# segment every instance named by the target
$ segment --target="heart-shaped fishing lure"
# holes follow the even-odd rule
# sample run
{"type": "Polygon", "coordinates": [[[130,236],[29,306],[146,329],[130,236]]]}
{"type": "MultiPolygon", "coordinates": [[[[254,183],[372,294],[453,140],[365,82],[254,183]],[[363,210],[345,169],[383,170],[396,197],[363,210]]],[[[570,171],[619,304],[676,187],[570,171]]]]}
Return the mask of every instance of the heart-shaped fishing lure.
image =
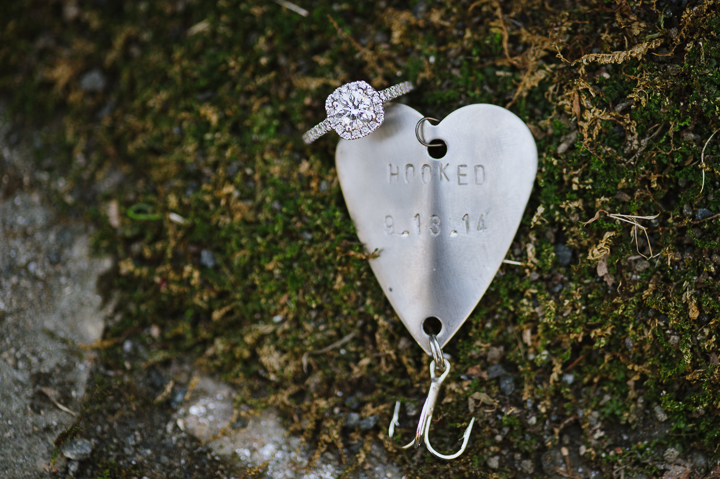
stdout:
{"type": "Polygon", "coordinates": [[[469,316],[490,284],[506,254],[517,230],[532,189],[537,169],[537,150],[529,129],[517,116],[503,108],[485,104],[469,105],[453,112],[436,126],[423,121],[422,132],[426,142],[441,138],[447,144],[447,152],[441,159],[434,159],[416,137],[416,125],[424,116],[407,105],[387,105],[384,125],[369,136],[355,140],[340,140],[336,152],[336,166],[342,190],[359,238],[370,252],[377,250],[380,256],[370,260],[371,267],[394,309],[417,342],[430,354],[429,337],[422,328],[426,318],[437,317],[443,324],[437,337],[440,345],[445,345],[469,316]]]}

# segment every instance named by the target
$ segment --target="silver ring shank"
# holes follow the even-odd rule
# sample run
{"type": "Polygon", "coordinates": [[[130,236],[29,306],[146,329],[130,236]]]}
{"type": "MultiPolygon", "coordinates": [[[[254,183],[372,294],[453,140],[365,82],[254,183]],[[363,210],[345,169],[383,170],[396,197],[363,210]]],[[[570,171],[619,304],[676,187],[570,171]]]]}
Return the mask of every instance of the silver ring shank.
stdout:
{"type": "Polygon", "coordinates": [[[383,102],[388,101],[410,92],[414,88],[411,82],[407,81],[399,84],[386,89],[382,90],[378,92],[383,102]]]}
{"type": "Polygon", "coordinates": [[[328,118],[311,129],[303,135],[303,139],[306,144],[310,144],[328,132],[332,129],[328,118]]]}
{"type": "MultiPolygon", "coordinates": [[[[412,82],[406,81],[378,92],[383,102],[389,101],[407,93],[413,90],[412,82]]],[[[310,144],[331,130],[332,130],[329,119],[325,119],[325,120],[306,132],[303,136],[303,140],[306,144],[310,144]]]]}

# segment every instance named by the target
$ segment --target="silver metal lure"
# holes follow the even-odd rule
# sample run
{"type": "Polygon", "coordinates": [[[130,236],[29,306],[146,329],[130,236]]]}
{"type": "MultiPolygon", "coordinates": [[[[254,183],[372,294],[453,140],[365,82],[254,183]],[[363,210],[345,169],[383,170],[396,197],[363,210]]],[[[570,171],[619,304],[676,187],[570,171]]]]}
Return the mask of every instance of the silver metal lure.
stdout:
{"type": "MultiPolygon", "coordinates": [[[[537,169],[537,150],[529,129],[516,115],[500,107],[482,104],[466,106],[452,113],[437,125],[430,124],[425,117],[410,107],[390,104],[386,107],[384,124],[369,136],[351,141],[340,140],[336,152],[336,167],[350,215],[356,226],[358,236],[368,250],[380,253],[370,264],[389,301],[411,334],[425,351],[434,357],[430,365],[431,383],[414,439],[405,447],[418,446],[423,442],[431,453],[442,459],[455,459],[465,450],[475,418],[464,431],[462,448],[454,454],[444,456],[432,447],[429,438],[431,420],[440,387],[450,370],[450,363],[441,350],[469,316],[492,281],[514,238],[532,189],[537,169]],[[444,140],[448,150],[442,158],[432,158],[427,147],[436,139],[444,140]],[[443,327],[436,335],[427,333],[423,325],[428,318],[437,318],[443,327]]],[[[396,403],[395,412],[388,431],[391,438],[399,422],[400,403],[396,403]]]]}

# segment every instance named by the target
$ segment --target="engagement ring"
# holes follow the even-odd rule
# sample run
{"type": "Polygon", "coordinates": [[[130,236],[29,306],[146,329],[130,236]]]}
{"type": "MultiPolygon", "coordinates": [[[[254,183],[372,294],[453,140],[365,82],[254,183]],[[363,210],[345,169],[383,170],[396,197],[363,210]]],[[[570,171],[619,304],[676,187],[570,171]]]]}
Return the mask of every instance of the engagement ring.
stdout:
{"type": "Polygon", "coordinates": [[[325,105],[327,116],[325,120],[311,129],[303,135],[303,140],[308,144],[314,141],[326,133],[333,129],[344,139],[349,140],[361,138],[375,131],[384,121],[383,103],[411,91],[414,86],[409,82],[404,82],[378,92],[374,88],[364,81],[357,81],[343,85],[335,90],[327,99],[325,105]]]}

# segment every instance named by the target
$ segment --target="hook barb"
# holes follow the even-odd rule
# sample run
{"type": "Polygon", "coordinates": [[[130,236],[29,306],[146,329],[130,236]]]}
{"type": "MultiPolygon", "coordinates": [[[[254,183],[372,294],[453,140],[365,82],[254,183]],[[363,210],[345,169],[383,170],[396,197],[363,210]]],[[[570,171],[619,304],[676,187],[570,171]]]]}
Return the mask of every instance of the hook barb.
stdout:
{"type": "Polygon", "coordinates": [[[399,414],[401,402],[400,401],[396,401],[393,417],[390,424],[388,431],[388,435],[391,439],[393,436],[395,427],[399,426],[399,414]]]}

